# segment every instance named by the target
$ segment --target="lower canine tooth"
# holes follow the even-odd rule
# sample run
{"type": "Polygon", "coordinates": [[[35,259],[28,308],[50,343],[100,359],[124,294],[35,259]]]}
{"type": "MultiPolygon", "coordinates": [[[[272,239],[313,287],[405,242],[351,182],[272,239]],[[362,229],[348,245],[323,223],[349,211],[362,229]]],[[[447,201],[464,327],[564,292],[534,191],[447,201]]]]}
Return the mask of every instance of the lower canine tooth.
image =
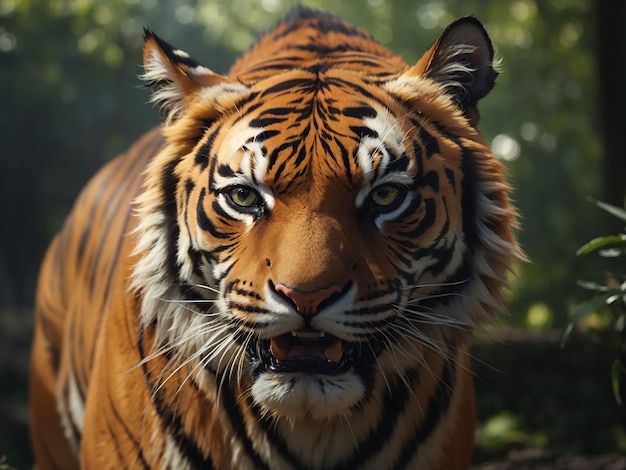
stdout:
{"type": "Polygon", "coordinates": [[[327,359],[331,362],[335,363],[339,362],[342,358],[343,354],[342,349],[342,341],[336,341],[327,348],[324,353],[327,359]]]}

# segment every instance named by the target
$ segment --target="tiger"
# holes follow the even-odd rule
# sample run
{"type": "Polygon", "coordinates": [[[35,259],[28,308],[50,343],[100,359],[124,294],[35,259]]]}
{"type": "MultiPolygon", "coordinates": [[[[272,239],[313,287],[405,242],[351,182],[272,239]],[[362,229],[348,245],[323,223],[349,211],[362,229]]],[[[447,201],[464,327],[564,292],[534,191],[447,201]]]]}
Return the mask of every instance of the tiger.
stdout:
{"type": "Polygon", "coordinates": [[[515,262],[524,256],[516,238],[520,219],[512,203],[507,174],[478,130],[478,101],[492,91],[498,72],[493,45],[483,25],[471,15],[452,22],[412,67],[363,30],[326,13],[298,6],[237,59],[227,74],[218,74],[145,28],[142,79],[151,91],[151,102],[161,110],[162,122],[101,169],[81,191],[69,216],[44,255],[37,286],[30,378],[31,440],[37,468],[254,469],[464,469],[471,463],[476,422],[475,399],[469,347],[475,332],[505,311],[504,290],[515,262]]]}

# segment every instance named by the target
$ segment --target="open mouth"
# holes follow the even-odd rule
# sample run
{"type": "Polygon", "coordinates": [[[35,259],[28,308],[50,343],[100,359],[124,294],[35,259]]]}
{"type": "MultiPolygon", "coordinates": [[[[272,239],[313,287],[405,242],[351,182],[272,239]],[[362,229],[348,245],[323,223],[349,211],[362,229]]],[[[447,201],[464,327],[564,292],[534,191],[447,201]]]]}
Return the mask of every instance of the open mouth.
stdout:
{"type": "Polygon", "coordinates": [[[260,341],[255,349],[249,348],[248,352],[253,362],[255,371],[270,370],[276,372],[300,372],[333,375],[343,373],[364,360],[371,359],[378,353],[377,349],[358,343],[347,342],[327,333],[312,329],[302,329],[260,341]]]}

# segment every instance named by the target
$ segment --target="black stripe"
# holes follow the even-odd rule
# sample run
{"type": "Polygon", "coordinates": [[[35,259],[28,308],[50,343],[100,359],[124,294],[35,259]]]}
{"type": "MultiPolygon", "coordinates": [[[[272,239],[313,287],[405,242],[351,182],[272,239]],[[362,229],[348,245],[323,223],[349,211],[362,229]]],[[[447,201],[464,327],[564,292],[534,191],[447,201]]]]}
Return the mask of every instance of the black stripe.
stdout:
{"type": "MultiPolygon", "coordinates": [[[[272,138],[281,133],[281,131],[277,130],[265,130],[254,136],[249,138],[246,142],[246,144],[250,143],[254,143],[263,142],[272,138]]],[[[263,152],[263,156],[265,156],[266,152],[267,151],[263,152]]]]}
{"type": "MultiPolygon", "coordinates": [[[[184,432],[180,417],[173,413],[174,404],[168,404],[163,400],[161,386],[154,384],[147,362],[142,362],[142,368],[148,389],[155,391],[150,393],[155,410],[159,417],[164,428],[163,432],[170,431],[169,435],[174,439],[177,445],[177,449],[184,457],[188,459],[194,468],[211,470],[216,468],[210,455],[206,455],[203,453],[195,440],[184,432]]],[[[139,334],[137,345],[141,357],[145,359],[145,353],[143,345],[143,334],[139,334]]],[[[187,386],[192,386],[193,382],[189,381],[187,386]]],[[[190,410],[181,410],[181,412],[187,412],[190,410]]]]}
{"type": "Polygon", "coordinates": [[[384,171],[383,176],[395,172],[397,173],[406,171],[409,165],[410,160],[408,156],[404,154],[397,156],[389,147],[385,146],[385,150],[387,154],[391,157],[392,161],[388,164],[384,171]]]}
{"type": "MultiPolygon", "coordinates": [[[[130,430],[123,418],[118,412],[112,399],[110,393],[107,393],[110,408],[114,417],[122,427],[125,433],[125,437],[120,436],[115,432],[109,428],[111,437],[116,443],[116,450],[118,447],[117,443],[121,440],[130,441],[136,449],[136,454],[138,461],[144,469],[149,469],[150,467],[144,456],[141,442],[137,438],[130,430]]],[[[122,463],[128,464],[129,460],[128,456],[120,456],[119,462],[122,463]]]]}
{"type": "Polygon", "coordinates": [[[60,349],[55,340],[54,339],[54,325],[48,318],[44,312],[52,310],[51,308],[46,308],[47,304],[42,304],[42,300],[38,299],[38,306],[35,311],[35,315],[36,319],[34,323],[38,323],[41,329],[46,345],[46,352],[48,353],[49,361],[49,366],[53,371],[54,375],[57,376],[58,374],[60,359],[60,349]]]}
{"type": "MultiPolygon", "coordinates": [[[[163,143],[163,138],[161,134],[155,133],[149,141],[140,149],[133,154],[127,154],[119,159],[124,159],[133,158],[130,166],[124,173],[125,176],[138,174],[138,166],[143,165],[156,155],[163,143]]],[[[106,259],[109,263],[109,273],[106,282],[106,289],[102,291],[105,295],[102,302],[103,306],[108,299],[108,294],[111,292],[110,287],[114,273],[114,269],[117,265],[117,261],[120,255],[120,250],[121,244],[125,237],[118,234],[118,243],[113,260],[108,257],[106,259]]],[[[122,189],[117,191],[118,194],[126,194],[128,190],[136,182],[135,178],[126,177],[122,179],[127,183],[122,189]]],[[[131,211],[127,210],[121,234],[125,234],[131,217],[131,211]]],[[[110,218],[104,223],[100,223],[104,227],[110,227],[112,219],[117,215],[117,211],[111,211],[110,218]]],[[[100,253],[102,244],[107,237],[108,230],[100,235],[101,242],[96,253],[100,253]]],[[[89,355],[89,364],[93,364],[95,349],[95,343],[91,348],[89,355]]],[[[90,274],[90,278],[88,282],[95,284],[96,271],[93,269],[90,274]]],[[[103,316],[101,313],[97,321],[96,331],[100,331],[103,316]]],[[[99,200],[97,204],[102,205],[103,201],[99,200]]],[[[118,171],[113,173],[117,175],[118,171]]]]}
{"type": "Polygon", "coordinates": [[[432,134],[427,131],[420,122],[415,119],[411,119],[412,124],[416,127],[418,133],[420,145],[424,147],[426,154],[427,159],[432,155],[440,153],[440,150],[437,138],[432,134]]]}
{"type": "Polygon", "coordinates": [[[206,188],[202,188],[198,201],[196,209],[196,214],[198,225],[203,231],[207,232],[214,237],[219,239],[223,239],[228,238],[229,234],[223,233],[218,230],[213,223],[207,216],[204,210],[204,200],[206,196],[206,188]]]}
{"type": "Polygon", "coordinates": [[[337,160],[332,148],[330,144],[327,140],[322,138],[320,142],[323,149],[327,158],[324,159],[327,167],[331,170],[336,170],[337,164],[337,160]]]}
{"type": "Polygon", "coordinates": [[[260,117],[251,120],[248,125],[253,128],[261,128],[263,129],[274,124],[279,124],[284,122],[286,118],[280,117],[281,118],[275,117],[270,117],[260,118],[260,117]]]}
{"type": "Polygon", "coordinates": [[[410,239],[416,239],[425,233],[435,222],[437,214],[437,205],[433,198],[427,198],[423,200],[424,208],[424,215],[415,228],[408,231],[399,231],[395,234],[410,239]]]}
{"type": "Polygon", "coordinates": [[[217,173],[221,176],[227,178],[229,178],[234,177],[236,173],[235,173],[229,165],[225,164],[219,164],[217,169],[217,173]]]}
{"type": "Polygon", "coordinates": [[[285,116],[290,114],[294,112],[294,109],[290,107],[275,107],[265,111],[266,114],[278,116],[285,116]]]}
{"type": "Polygon", "coordinates": [[[276,181],[280,180],[281,176],[287,165],[288,161],[283,161],[276,170],[273,177],[274,181],[276,181]]]}
{"type": "Polygon", "coordinates": [[[467,150],[463,148],[461,165],[462,183],[462,195],[461,199],[463,223],[463,230],[469,253],[473,251],[479,242],[477,231],[476,199],[478,176],[473,154],[467,150]]]}
{"type": "MultiPolygon", "coordinates": [[[[109,295],[112,291],[111,286],[116,273],[115,269],[122,254],[121,249],[126,240],[123,234],[127,233],[127,228],[132,217],[132,210],[127,210],[123,220],[121,235],[118,234],[113,257],[108,256],[104,259],[100,256],[103,245],[107,239],[108,229],[101,235],[101,242],[97,250],[98,262],[98,266],[106,260],[108,264],[107,272],[93,270],[91,274],[94,278],[99,277],[98,281],[102,280],[101,278],[106,276],[103,290],[104,296],[102,300],[102,305],[106,305],[109,295]]],[[[117,190],[116,194],[123,195],[127,193],[134,183],[132,178],[123,178],[126,183],[123,187],[117,190]]],[[[114,219],[119,213],[115,211],[109,211],[110,213],[106,221],[98,221],[105,227],[110,228],[114,219]]],[[[135,159],[129,170],[124,172],[124,176],[129,175],[136,174],[135,167],[141,164],[144,159],[135,159]]],[[[90,353],[89,364],[93,364],[96,346],[92,345],[90,353]]],[[[119,207],[112,199],[107,202],[113,207],[119,207]]],[[[103,315],[101,314],[98,320],[100,326],[103,315]]],[[[100,200],[98,204],[104,204],[100,200]]]]}
{"type": "Polygon", "coordinates": [[[209,160],[217,134],[217,131],[210,133],[206,143],[202,145],[200,149],[196,152],[194,162],[195,160],[195,164],[199,165],[201,172],[205,170],[209,164],[209,160]]]}
{"type": "MultiPolygon", "coordinates": [[[[406,408],[409,400],[413,398],[404,382],[398,380],[391,389],[387,389],[383,398],[381,419],[377,425],[368,435],[365,440],[359,443],[358,450],[348,461],[334,467],[334,470],[342,470],[352,468],[359,468],[367,460],[375,456],[384,446],[388,441],[401,416],[406,412],[406,408]]],[[[411,384],[419,380],[419,375],[418,370],[414,369],[406,373],[406,380],[411,384]]]]}
{"type": "Polygon", "coordinates": [[[343,35],[362,38],[369,41],[375,41],[368,33],[327,13],[312,9],[300,5],[293,8],[288,14],[284,20],[280,22],[277,28],[284,26],[286,30],[280,35],[268,33],[275,37],[280,38],[309,25],[313,27],[318,31],[325,33],[335,32],[343,35]]]}
{"type": "Polygon", "coordinates": [[[362,120],[365,118],[374,118],[377,116],[377,112],[372,108],[368,106],[360,106],[358,107],[349,107],[345,108],[340,112],[345,116],[356,118],[362,120]]]}
{"type": "MultiPolygon", "coordinates": [[[[401,251],[396,248],[396,244],[401,247],[407,243],[403,240],[395,238],[389,237],[391,243],[386,246],[386,249],[400,262],[408,269],[411,269],[415,258],[411,255],[407,255],[400,252],[401,251]]],[[[395,265],[394,262],[394,267],[398,270],[399,274],[403,272],[400,267],[395,265]]]]}
{"type": "Polygon", "coordinates": [[[378,133],[374,130],[364,126],[349,126],[350,130],[357,135],[358,138],[361,139],[368,137],[373,138],[378,138],[378,133]]]}
{"type": "MultiPolygon", "coordinates": [[[[294,166],[296,167],[300,166],[305,159],[307,155],[306,148],[302,145],[299,150],[298,153],[296,160],[294,162],[294,166]]],[[[309,127],[307,125],[307,134],[308,132],[309,127]]]]}
{"type": "Polygon", "coordinates": [[[353,184],[353,178],[351,168],[350,156],[348,151],[344,145],[338,140],[340,139],[335,139],[335,142],[340,151],[341,155],[341,159],[343,164],[343,168],[345,169],[345,175],[347,179],[350,186],[354,185],[353,184]]]}
{"type": "Polygon", "coordinates": [[[371,100],[379,104],[384,107],[386,107],[386,104],[382,102],[375,96],[366,88],[356,83],[336,77],[326,77],[326,87],[329,88],[332,86],[336,86],[342,88],[353,90],[357,96],[371,100]]]}
{"type": "Polygon", "coordinates": [[[395,466],[396,469],[404,469],[410,460],[416,453],[420,445],[427,441],[437,426],[442,416],[446,414],[448,410],[455,385],[455,377],[456,369],[453,364],[446,362],[446,365],[438,382],[434,393],[429,401],[425,419],[420,427],[404,445],[399,458],[395,466]]]}
{"type": "Polygon", "coordinates": [[[430,171],[417,181],[417,187],[420,188],[427,186],[431,187],[435,192],[439,192],[439,174],[435,171],[430,171]]]}
{"type": "Polygon", "coordinates": [[[269,153],[268,171],[272,169],[278,160],[279,155],[284,151],[289,150],[294,153],[298,147],[299,143],[298,141],[285,141],[269,153]]]}
{"type": "MultiPolygon", "coordinates": [[[[268,465],[256,451],[250,438],[246,431],[244,420],[236,401],[234,398],[234,392],[230,386],[228,378],[223,378],[222,376],[218,376],[215,382],[220,383],[223,390],[218,394],[222,399],[223,409],[229,418],[229,422],[239,440],[242,444],[248,457],[252,460],[255,469],[271,470],[268,465]]],[[[270,436],[274,433],[271,432],[267,434],[270,436]]]]}
{"type": "Polygon", "coordinates": [[[455,174],[453,170],[449,168],[445,168],[444,171],[447,179],[449,183],[453,189],[454,193],[456,193],[456,183],[455,174]]]}
{"type": "MultiPolygon", "coordinates": [[[[265,308],[247,305],[242,304],[235,302],[229,302],[229,306],[230,310],[237,310],[242,311],[248,313],[267,313],[270,311],[265,308]]],[[[249,326],[256,325],[253,321],[249,326]]]]}
{"type": "Polygon", "coordinates": [[[258,406],[249,398],[248,403],[255,416],[257,417],[258,423],[267,436],[271,438],[272,445],[277,449],[280,456],[290,464],[294,468],[301,470],[309,470],[311,467],[304,462],[298,459],[298,457],[292,453],[287,444],[276,431],[276,424],[267,414],[262,412],[258,406]]]}
{"type": "Polygon", "coordinates": [[[281,92],[295,88],[305,85],[309,87],[316,82],[311,78],[297,78],[299,79],[294,79],[282,81],[274,86],[268,88],[263,91],[263,95],[267,95],[275,93],[281,92]]]}

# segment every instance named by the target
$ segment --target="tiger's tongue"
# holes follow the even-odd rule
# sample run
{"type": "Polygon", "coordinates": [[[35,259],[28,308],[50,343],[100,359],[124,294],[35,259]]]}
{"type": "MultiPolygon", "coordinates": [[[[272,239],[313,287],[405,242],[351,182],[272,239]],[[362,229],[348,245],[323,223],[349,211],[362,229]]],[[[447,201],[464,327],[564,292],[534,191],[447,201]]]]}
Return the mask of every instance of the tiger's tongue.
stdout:
{"type": "Polygon", "coordinates": [[[340,361],[343,356],[341,340],[337,340],[330,345],[315,343],[307,344],[304,342],[292,344],[287,344],[272,338],[270,341],[270,352],[279,362],[285,360],[291,360],[299,358],[315,358],[329,361],[335,363],[340,361]]]}

